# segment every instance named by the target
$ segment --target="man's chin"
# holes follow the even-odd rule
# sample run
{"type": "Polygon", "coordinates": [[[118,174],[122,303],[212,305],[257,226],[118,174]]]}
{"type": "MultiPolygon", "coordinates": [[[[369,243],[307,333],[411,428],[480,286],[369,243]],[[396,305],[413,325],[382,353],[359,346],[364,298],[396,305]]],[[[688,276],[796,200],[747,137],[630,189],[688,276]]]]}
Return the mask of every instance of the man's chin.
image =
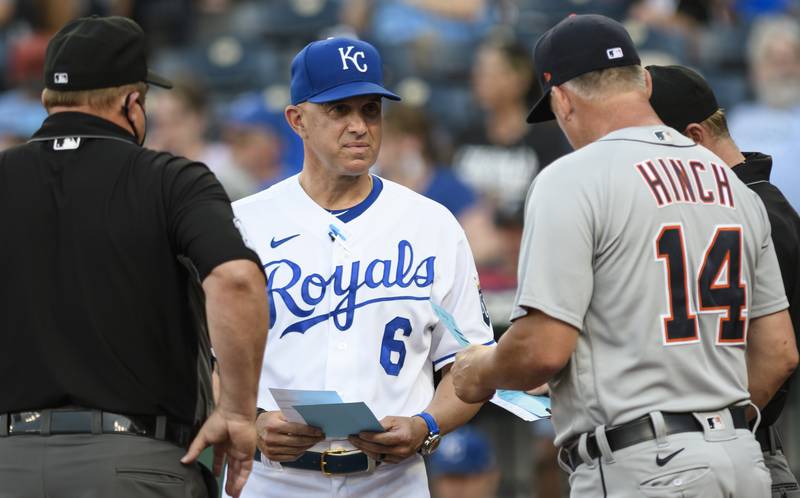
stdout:
{"type": "Polygon", "coordinates": [[[370,169],[375,163],[374,158],[373,160],[363,159],[356,159],[348,161],[342,168],[344,174],[348,176],[359,176],[368,173],[370,169]]]}

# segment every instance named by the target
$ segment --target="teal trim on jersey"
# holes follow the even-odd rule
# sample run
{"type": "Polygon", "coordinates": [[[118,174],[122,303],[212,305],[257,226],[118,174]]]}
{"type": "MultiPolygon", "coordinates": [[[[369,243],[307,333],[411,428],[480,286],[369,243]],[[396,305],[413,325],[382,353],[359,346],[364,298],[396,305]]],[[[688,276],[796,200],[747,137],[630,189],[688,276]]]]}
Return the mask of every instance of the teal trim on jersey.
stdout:
{"type": "Polygon", "coordinates": [[[365,212],[377,199],[383,188],[383,182],[379,177],[372,175],[371,177],[373,181],[372,189],[369,195],[365,199],[355,206],[346,209],[332,210],[326,210],[335,216],[342,222],[347,223],[353,220],[365,212]]]}

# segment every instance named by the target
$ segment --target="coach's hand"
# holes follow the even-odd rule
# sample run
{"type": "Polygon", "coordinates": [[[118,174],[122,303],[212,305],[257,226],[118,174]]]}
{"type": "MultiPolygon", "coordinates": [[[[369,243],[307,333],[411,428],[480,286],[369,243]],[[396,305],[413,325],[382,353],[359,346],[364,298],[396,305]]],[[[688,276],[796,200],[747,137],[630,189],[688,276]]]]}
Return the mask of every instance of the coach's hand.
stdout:
{"type": "Polygon", "coordinates": [[[456,359],[450,370],[456,395],[463,401],[467,403],[476,403],[489,401],[495,393],[495,388],[484,386],[485,376],[483,372],[489,363],[490,357],[494,352],[496,348],[489,346],[473,345],[457,354],[456,359]]]}
{"type": "Polygon", "coordinates": [[[218,408],[212,412],[191,444],[186,454],[180,461],[185,464],[193,463],[207,446],[212,445],[214,454],[213,469],[214,474],[219,476],[222,470],[223,464],[227,456],[227,475],[226,492],[233,497],[238,497],[242,490],[252,469],[256,443],[256,432],[252,418],[223,411],[218,408]]]}
{"type": "Polygon", "coordinates": [[[410,417],[388,416],[379,421],[386,431],[381,433],[369,432],[361,432],[356,436],[349,436],[349,442],[375,460],[390,463],[398,463],[415,454],[422,444],[427,436],[428,430],[426,423],[421,417],[410,417]]]}
{"type": "Polygon", "coordinates": [[[269,460],[277,462],[293,461],[299,458],[304,452],[325,439],[325,435],[320,429],[306,425],[287,421],[280,411],[263,412],[256,420],[256,428],[258,435],[258,448],[269,460]]]}

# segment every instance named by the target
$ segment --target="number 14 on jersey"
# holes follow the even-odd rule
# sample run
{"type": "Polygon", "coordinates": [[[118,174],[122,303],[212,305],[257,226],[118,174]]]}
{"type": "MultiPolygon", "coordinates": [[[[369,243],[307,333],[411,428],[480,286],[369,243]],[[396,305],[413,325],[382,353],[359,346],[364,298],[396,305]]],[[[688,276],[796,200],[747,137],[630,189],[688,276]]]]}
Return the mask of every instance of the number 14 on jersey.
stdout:
{"type": "Polygon", "coordinates": [[[743,238],[741,226],[718,226],[708,244],[699,264],[690,265],[687,256],[683,225],[677,223],[663,225],[655,239],[655,257],[664,264],[669,312],[663,316],[663,336],[665,345],[700,342],[700,327],[697,314],[692,311],[693,307],[700,313],[711,313],[718,314],[716,330],[716,345],[741,345],[745,343],[747,320],[746,298],[747,286],[742,277],[743,238]],[[695,286],[696,303],[692,306],[692,296],[689,285],[695,286]],[[699,268],[695,274],[693,268],[699,268]]]}

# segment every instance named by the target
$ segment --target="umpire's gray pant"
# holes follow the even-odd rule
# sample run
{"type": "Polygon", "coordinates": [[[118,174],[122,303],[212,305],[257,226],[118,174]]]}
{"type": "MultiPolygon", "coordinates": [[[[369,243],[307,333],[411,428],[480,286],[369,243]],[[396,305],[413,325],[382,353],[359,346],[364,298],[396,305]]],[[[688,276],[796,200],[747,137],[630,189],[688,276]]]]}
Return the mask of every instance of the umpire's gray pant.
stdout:
{"type": "Polygon", "coordinates": [[[797,480],[793,474],[786,458],[781,450],[776,450],[773,452],[764,452],[764,456],[765,462],[771,474],[772,482],[772,498],[800,498],[800,487],[797,480]]]}
{"type": "MultiPolygon", "coordinates": [[[[569,477],[571,498],[771,498],[770,473],[766,467],[760,447],[750,431],[734,428],[728,410],[717,412],[726,422],[725,426],[702,432],[688,432],[665,436],[663,420],[657,412],[651,415],[656,433],[661,435],[657,439],[637,444],[612,453],[608,449],[608,444],[600,440],[606,437],[603,429],[594,433],[599,436],[598,443],[602,453],[600,458],[586,461],[577,466],[569,477]]],[[[704,413],[698,416],[703,419],[710,414],[704,413]]]]}
{"type": "Polygon", "coordinates": [[[19,435],[0,437],[0,498],[138,498],[142,497],[185,498],[209,498],[201,464],[184,465],[179,462],[185,451],[170,443],[141,436],[108,434],[74,434],[70,435],[19,435]]]}

